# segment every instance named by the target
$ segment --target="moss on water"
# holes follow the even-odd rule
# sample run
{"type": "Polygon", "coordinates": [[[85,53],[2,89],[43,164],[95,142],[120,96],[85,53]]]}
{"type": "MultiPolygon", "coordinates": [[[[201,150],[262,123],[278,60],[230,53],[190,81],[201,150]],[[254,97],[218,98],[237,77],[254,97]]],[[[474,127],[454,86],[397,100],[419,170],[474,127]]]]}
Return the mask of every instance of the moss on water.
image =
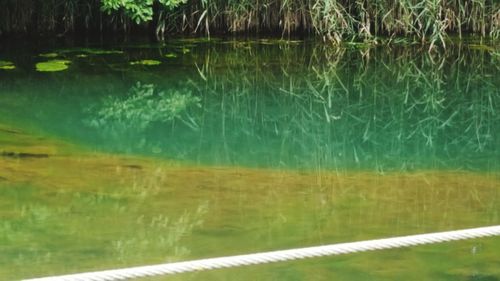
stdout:
{"type": "Polygon", "coordinates": [[[297,45],[303,43],[303,41],[299,40],[293,40],[275,39],[261,39],[254,43],[258,43],[264,45],[297,45]]]}
{"type": "Polygon", "coordinates": [[[70,54],[75,53],[79,55],[83,54],[90,55],[119,55],[124,54],[124,52],[120,50],[112,50],[114,49],[108,50],[104,49],[84,48],[74,48],[72,49],[62,49],[58,50],[59,53],[68,54],[70,54]]]}
{"type": "Polygon", "coordinates": [[[12,62],[8,61],[4,61],[0,60],[0,70],[12,70],[16,68],[15,66],[12,62]]]}
{"type": "Polygon", "coordinates": [[[131,65],[140,65],[153,66],[161,64],[161,61],[155,60],[148,59],[144,60],[134,61],[130,62],[131,65]]]}
{"type": "Polygon", "coordinates": [[[194,45],[182,45],[184,46],[180,46],[176,48],[178,49],[180,53],[185,54],[187,54],[191,52],[190,48],[194,47],[194,45]]]}
{"type": "Polygon", "coordinates": [[[64,60],[49,60],[51,61],[41,62],[37,63],[35,67],[37,71],[42,72],[55,72],[62,71],[68,69],[69,65],[72,61],[64,60]]]}
{"type": "Polygon", "coordinates": [[[43,53],[38,55],[39,57],[50,58],[54,58],[60,56],[56,53],[43,53]]]}

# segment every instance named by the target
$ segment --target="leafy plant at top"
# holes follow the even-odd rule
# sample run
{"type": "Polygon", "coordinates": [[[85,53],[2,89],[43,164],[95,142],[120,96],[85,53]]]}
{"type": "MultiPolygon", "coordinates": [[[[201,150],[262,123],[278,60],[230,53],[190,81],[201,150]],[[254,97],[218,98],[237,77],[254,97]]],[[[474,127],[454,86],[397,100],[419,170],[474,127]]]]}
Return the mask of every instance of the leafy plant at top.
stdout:
{"type": "Polygon", "coordinates": [[[103,0],[102,3],[101,10],[109,14],[115,11],[122,11],[135,22],[138,24],[144,22],[152,20],[153,16],[153,4],[156,2],[161,4],[165,9],[170,10],[178,6],[187,2],[187,0],[157,0],[159,1],[151,0],[103,0]]]}
{"type": "Polygon", "coordinates": [[[166,92],[156,90],[154,85],[150,84],[142,84],[138,82],[130,91],[129,97],[124,99],[113,97],[109,97],[103,101],[103,104],[93,113],[96,117],[88,122],[91,126],[96,127],[110,126],[113,127],[124,125],[127,127],[132,127],[141,129],[145,129],[154,122],[166,122],[180,117],[182,113],[192,106],[200,106],[200,98],[191,95],[191,92],[183,93],[176,90],[170,90],[166,92]]]}

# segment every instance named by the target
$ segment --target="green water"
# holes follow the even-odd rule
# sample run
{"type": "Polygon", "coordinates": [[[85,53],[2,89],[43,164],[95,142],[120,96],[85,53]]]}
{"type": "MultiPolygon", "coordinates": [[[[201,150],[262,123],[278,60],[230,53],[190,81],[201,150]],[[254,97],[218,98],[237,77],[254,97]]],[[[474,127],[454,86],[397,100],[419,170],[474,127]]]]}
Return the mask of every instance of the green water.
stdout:
{"type": "MultiPolygon", "coordinates": [[[[452,46],[445,52],[429,53],[417,46],[372,47],[349,43],[339,48],[309,41],[247,40],[171,40],[164,44],[56,44],[33,46],[0,46],[0,60],[10,69],[0,69],[0,280],[6,280],[308,246],[500,224],[500,114],[500,48],[494,44],[465,43],[452,46]]],[[[500,280],[500,239],[490,238],[420,247],[175,276],[161,279],[174,280],[500,280]]]]}

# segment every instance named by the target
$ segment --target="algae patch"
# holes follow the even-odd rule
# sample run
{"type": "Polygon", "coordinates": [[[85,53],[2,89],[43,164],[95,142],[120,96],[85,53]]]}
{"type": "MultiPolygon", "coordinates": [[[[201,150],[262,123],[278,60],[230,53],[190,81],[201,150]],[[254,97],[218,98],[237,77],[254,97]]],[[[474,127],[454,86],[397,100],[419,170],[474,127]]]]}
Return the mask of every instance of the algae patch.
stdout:
{"type": "Polygon", "coordinates": [[[91,55],[116,55],[123,54],[124,52],[120,50],[108,50],[102,49],[82,48],[76,48],[72,49],[67,49],[59,50],[60,53],[67,54],[76,53],[78,57],[82,55],[82,54],[91,55]]]}
{"type": "Polygon", "coordinates": [[[67,60],[49,60],[51,61],[37,63],[36,66],[36,70],[40,72],[54,72],[66,70],[69,66],[68,66],[71,62],[67,60]]]}
{"type": "Polygon", "coordinates": [[[38,55],[39,57],[50,58],[55,58],[59,55],[56,53],[43,53],[38,55]]]}
{"type": "Polygon", "coordinates": [[[123,54],[125,52],[118,50],[111,50],[93,49],[82,49],[81,51],[88,54],[95,55],[111,55],[115,54],[115,55],[119,54],[123,54]]]}
{"type": "Polygon", "coordinates": [[[49,156],[48,154],[42,153],[27,153],[19,152],[5,151],[0,153],[0,156],[4,157],[13,158],[22,158],[20,159],[29,158],[48,158],[49,156]]]}
{"type": "Polygon", "coordinates": [[[0,69],[3,70],[12,70],[16,68],[14,64],[12,62],[8,61],[0,61],[0,69]]]}
{"type": "Polygon", "coordinates": [[[166,56],[164,57],[169,58],[177,58],[177,54],[173,53],[168,53],[164,55],[166,56]]]}
{"type": "Polygon", "coordinates": [[[157,60],[151,60],[147,59],[145,60],[133,61],[129,63],[132,65],[141,65],[152,66],[161,64],[161,62],[157,60]]]}

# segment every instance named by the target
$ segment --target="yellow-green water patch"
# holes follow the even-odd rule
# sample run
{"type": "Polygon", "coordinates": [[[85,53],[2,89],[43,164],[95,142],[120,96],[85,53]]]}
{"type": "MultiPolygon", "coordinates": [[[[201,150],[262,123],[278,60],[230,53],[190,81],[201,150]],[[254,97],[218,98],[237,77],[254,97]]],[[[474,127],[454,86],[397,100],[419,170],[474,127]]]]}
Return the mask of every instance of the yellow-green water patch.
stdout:
{"type": "Polygon", "coordinates": [[[131,65],[140,65],[153,66],[161,64],[161,62],[157,60],[153,60],[148,59],[144,60],[134,61],[130,62],[131,65]]]}
{"type": "MultiPolygon", "coordinates": [[[[497,200],[500,184],[498,176],[472,172],[426,171],[407,173],[344,172],[328,171],[302,172],[283,170],[186,165],[151,159],[85,152],[77,150],[58,153],[66,144],[29,135],[20,130],[0,125],[0,136],[11,141],[10,151],[41,152],[40,148],[19,147],[16,143],[47,147],[45,159],[0,157],[0,211],[5,215],[0,223],[0,238],[6,250],[0,257],[2,264],[14,260],[11,267],[0,267],[0,275],[9,280],[65,273],[196,258],[361,240],[495,224],[500,207],[497,200]]],[[[497,256],[498,240],[489,239],[472,242],[456,242],[446,245],[377,252],[299,262],[293,264],[293,270],[282,273],[288,277],[300,275],[309,276],[308,270],[321,271],[321,276],[337,277],[341,280],[360,279],[386,280],[396,276],[398,280],[436,280],[432,272],[441,272],[465,278],[479,266],[482,276],[498,276],[497,256]],[[482,247],[474,257],[469,251],[476,243],[482,247]]],[[[206,280],[260,280],[276,271],[264,266],[251,277],[238,278],[235,271],[221,271],[210,278],[196,278],[206,280]]]]}
{"type": "Polygon", "coordinates": [[[496,50],[492,47],[487,45],[479,44],[468,44],[469,48],[475,50],[479,50],[491,52],[493,52],[496,50]]]}
{"type": "Polygon", "coordinates": [[[0,61],[0,69],[3,70],[12,70],[16,68],[14,64],[12,62],[8,61],[0,61]]]}
{"type": "Polygon", "coordinates": [[[66,70],[69,66],[68,66],[71,62],[67,60],[49,60],[51,61],[37,63],[36,66],[36,70],[40,72],[54,72],[66,70]]]}
{"type": "Polygon", "coordinates": [[[59,53],[75,53],[78,55],[77,56],[82,54],[91,55],[116,55],[123,54],[124,52],[120,50],[109,50],[103,49],[83,48],[76,48],[72,49],[65,49],[59,50],[59,53]]]}
{"type": "Polygon", "coordinates": [[[164,55],[166,56],[164,57],[169,58],[177,58],[177,54],[173,53],[168,53],[164,55]]]}

